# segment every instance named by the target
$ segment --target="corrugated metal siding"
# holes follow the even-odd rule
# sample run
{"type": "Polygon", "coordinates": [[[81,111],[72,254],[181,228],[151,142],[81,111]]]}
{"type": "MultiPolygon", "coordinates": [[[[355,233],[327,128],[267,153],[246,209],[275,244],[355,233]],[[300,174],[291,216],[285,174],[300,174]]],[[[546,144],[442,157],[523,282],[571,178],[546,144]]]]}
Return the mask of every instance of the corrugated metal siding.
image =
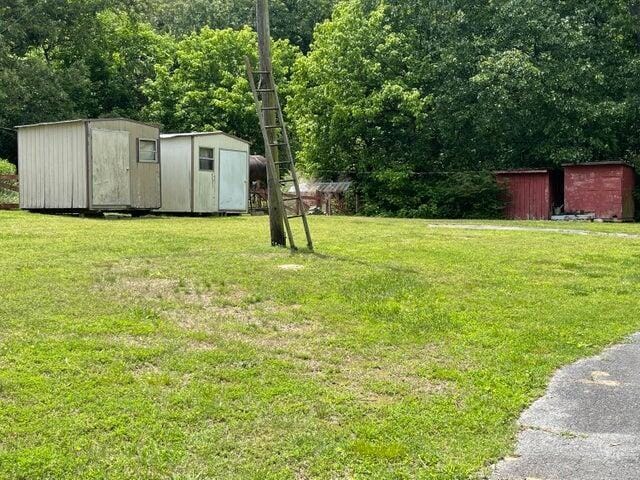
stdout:
{"type": "MultiPolygon", "coordinates": [[[[246,168],[247,176],[237,180],[243,182],[248,177],[249,167],[249,145],[245,142],[230,136],[217,134],[219,135],[195,136],[194,139],[193,152],[194,164],[194,212],[199,213],[211,213],[218,212],[220,203],[219,198],[220,164],[220,150],[232,150],[246,152],[246,168]],[[199,147],[214,148],[215,170],[214,174],[199,171],[199,147]]],[[[248,207],[248,181],[246,185],[247,197],[247,205],[248,207]]]]}
{"type": "Polygon", "coordinates": [[[161,174],[162,182],[162,212],[185,213],[192,211],[192,178],[191,137],[175,137],[167,139],[161,139],[162,161],[162,170],[161,174]]]}
{"type": "Polygon", "coordinates": [[[631,167],[620,164],[614,164],[592,165],[587,164],[583,165],[565,166],[565,210],[570,213],[582,212],[595,214],[598,219],[616,219],[625,220],[632,219],[634,214],[633,190],[635,183],[635,173],[631,167]]]}
{"type": "Polygon", "coordinates": [[[224,134],[207,135],[203,134],[179,134],[165,137],[161,139],[162,151],[162,212],[175,212],[214,213],[219,211],[220,150],[233,150],[245,153],[246,160],[244,172],[236,181],[245,186],[248,206],[249,145],[243,141],[224,134]],[[214,172],[199,171],[199,151],[201,147],[214,149],[215,167],[214,172]]]}
{"type": "Polygon", "coordinates": [[[153,126],[125,120],[96,120],[90,122],[90,128],[118,130],[130,132],[130,143],[131,207],[141,209],[157,209],[162,206],[161,197],[160,172],[161,152],[159,152],[160,163],[139,163],[137,157],[137,140],[141,138],[157,140],[159,145],[159,129],[153,126]]]}
{"type": "Polygon", "coordinates": [[[497,174],[497,178],[499,182],[507,186],[507,195],[505,213],[506,218],[517,220],[545,220],[550,218],[552,205],[551,193],[550,176],[548,172],[534,172],[523,173],[517,172],[509,173],[506,172],[497,174]]]}
{"type": "Polygon", "coordinates": [[[86,136],[83,121],[54,124],[18,129],[18,137],[20,180],[20,207],[26,209],[78,209],[87,207],[86,136]]]}

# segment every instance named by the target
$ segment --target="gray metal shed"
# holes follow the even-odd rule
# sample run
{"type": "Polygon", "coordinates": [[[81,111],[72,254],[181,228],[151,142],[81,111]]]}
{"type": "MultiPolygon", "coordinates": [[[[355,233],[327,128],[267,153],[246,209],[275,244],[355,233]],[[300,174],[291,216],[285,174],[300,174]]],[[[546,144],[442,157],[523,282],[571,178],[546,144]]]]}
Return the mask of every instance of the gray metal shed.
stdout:
{"type": "Polygon", "coordinates": [[[218,131],[214,132],[171,134],[161,135],[161,147],[163,155],[162,183],[163,197],[161,212],[170,213],[246,213],[249,208],[249,155],[250,143],[234,136],[218,131]]]}
{"type": "Polygon", "coordinates": [[[30,210],[91,211],[149,211],[161,207],[160,156],[159,127],[127,119],[82,119],[69,121],[18,126],[18,161],[20,180],[20,208],[30,210]]]}

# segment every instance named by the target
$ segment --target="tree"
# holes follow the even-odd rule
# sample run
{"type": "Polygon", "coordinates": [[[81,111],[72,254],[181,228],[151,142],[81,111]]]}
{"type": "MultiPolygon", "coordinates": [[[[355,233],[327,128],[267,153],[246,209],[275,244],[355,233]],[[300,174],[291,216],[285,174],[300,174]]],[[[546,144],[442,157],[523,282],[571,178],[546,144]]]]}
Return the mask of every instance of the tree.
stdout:
{"type": "Polygon", "coordinates": [[[171,53],[172,39],[157,34],[147,25],[140,23],[136,12],[143,4],[124,0],[75,0],[36,1],[9,0],[7,8],[0,8],[0,126],[0,156],[6,156],[15,162],[16,144],[15,134],[5,130],[18,124],[63,120],[75,117],[121,115],[139,118],[141,109],[146,101],[140,90],[143,83],[154,72],[153,65],[171,53]]]}
{"type": "Polygon", "coordinates": [[[40,56],[33,53],[22,58],[17,58],[6,56],[0,60],[0,128],[0,157],[8,158],[15,162],[17,145],[15,132],[11,132],[11,128],[16,125],[70,118],[75,114],[75,104],[66,90],[68,86],[75,82],[82,83],[82,77],[77,78],[72,69],[61,72],[55,70],[40,56]]]}
{"type": "Polygon", "coordinates": [[[94,40],[86,45],[75,45],[60,52],[58,56],[63,65],[70,66],[80,62],[85,69],[89,87],[78,101],[78,109],[84,111],[88,117],[109,116],[122,116],[143,120],[142,111],[148,101],[141,89],[146,81],[154,75],[156,64],[161,63],[172,57],[175,46],[174,41],[170,36],[157,34],[149,24],[139,22],[135,17],[123,12],[106,10],[98,14],[94,40]]]}
{"type": "MultiPolygon", "coordinates": [[[[178,43],[173,57],[156,66],[155,77],[147,82],[144,90],[150,101],[144,112],[147,117],[160,123],[169,131],[207,131],[220,129],[251,141],[257,149],[262,143],[258,121],[245,70],[244,57],[249,56],[255,63],[257,54],[257,38],[255,32],[247,27],[240,30],[215,30],[205,27],[199,33],[188,36],[178,43]]],[[[298,50],[286,41],[274,41],[274,71],[284,97],[287,91],[287,81],[294,63],[300,54],[298,50]]]]}
{"type": "MultiPolygon", "coordinates": [[[[154,20],[156,25],[161,31],[165,31],[177,36],[183,36],[199,30],[206,26],[212,29],[221,29],[230,28],[237,29],[247,26],[255,26],[255,0],[163,0],[157,3],[154,20]]],[[[306,52],[311,42],[313,32],[316,24],[330,17],[336,0],[273,0],[269,3],[272,14],[272,36],[277,39],[286,39],[306,52]]]]}
{"type": "Polygon", "coordinates": [[[631,133],[639,124],[638,20],[627,2],[590,2],[538,0],[487,2],[416,0],[346,0],[337,6],[331,21],[318,27],[310,53],[298,61],[293,81],[294,99],[288,106],[302,144],[301,157],[310,171],[324,177],[346,175],[354,177],[375,211],[390,213],[403,211],[435,211],[427,206],[449,173],[512,167],[556,166],[563,163],[612,158],[634,159],[638,152],[638,136],[631,133]]]}

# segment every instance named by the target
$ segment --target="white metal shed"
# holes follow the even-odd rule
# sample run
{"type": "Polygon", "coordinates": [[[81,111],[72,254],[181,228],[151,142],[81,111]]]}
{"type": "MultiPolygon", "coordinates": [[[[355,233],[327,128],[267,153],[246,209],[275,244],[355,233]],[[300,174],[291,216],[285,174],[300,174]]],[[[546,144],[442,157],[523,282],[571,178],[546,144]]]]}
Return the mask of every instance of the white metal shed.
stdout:
{"type": "Polygon", "coordinates": [[[18,126],[18,162],[20,181],[20,208],[30,210],[88,211],[149,211],[161,207],[159,127],[127,119],[81,119],[69,121],[18,126]]]}
{"type": "Polygon", "coordinates": [[[250,142],[219,131],[215,132],[172,134],[161,135],[161,146],[163,157],[162,179],[163,201],[161,212],[170,213],[247,213],[249,206],[249,156],[250,142]]]}

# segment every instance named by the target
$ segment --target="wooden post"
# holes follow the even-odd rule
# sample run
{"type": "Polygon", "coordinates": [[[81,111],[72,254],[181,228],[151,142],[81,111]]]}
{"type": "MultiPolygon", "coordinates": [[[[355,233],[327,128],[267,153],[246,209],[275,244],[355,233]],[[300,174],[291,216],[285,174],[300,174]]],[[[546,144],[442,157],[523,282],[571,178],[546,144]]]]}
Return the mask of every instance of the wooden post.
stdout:
{"type": "MultiPolygon", "coordinates": [[[[280,204],[276,201],[277,195],[275,189],[280,189],[280,178],[278,165],[279,151],[277,146],[271,147],[265,144],[265,149],[270,147],[274,163],[273,170],[276,178],[268,178],[269,209],[271,240],[273,246],[286,246],[286,235],[284,227],[284,214],[280,204]]],[[[265,72],[272,72],[272,64],[269,7],[268,0],[256,0],[256,12],[260,71],[265,72]]],[[[267,92],[263,97],[263,107],[270,109],[262,112],[265,125],[276,125],[276,112],[272,109],[276,106],[275,93],[267,92]]],[[[260,83],[263,88],[273,88],[275,83],[269,74],[262,73],[260,83]]],[[[272,129],[268,129],[269,144],[276,143],[276,132],[272,129]]]]}

